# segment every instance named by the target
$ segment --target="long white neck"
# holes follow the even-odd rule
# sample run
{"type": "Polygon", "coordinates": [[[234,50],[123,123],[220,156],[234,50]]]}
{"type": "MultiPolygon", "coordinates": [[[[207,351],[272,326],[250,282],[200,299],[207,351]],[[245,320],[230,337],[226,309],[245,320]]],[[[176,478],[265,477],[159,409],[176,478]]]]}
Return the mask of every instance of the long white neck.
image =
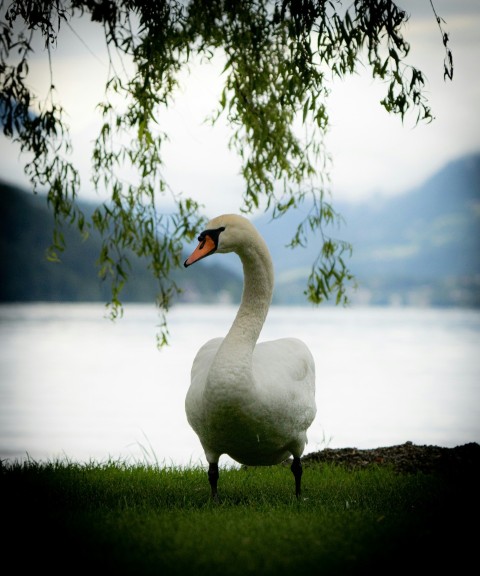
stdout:
{"type": "Polygon", "coordinates": [[[242,298],[240,306],[234,321],[218,352],[214,363],[218,365],[232,365],[232,360],[240,367],[247,370],[247,365],[251,365],[251,355],[258,339],[267,315],[271,301],[274,283],[274,275],[272,262],[268,248],[260,235],[255,230],[236,252],[239,256],[243,264],[244,282],[242,298]]]}

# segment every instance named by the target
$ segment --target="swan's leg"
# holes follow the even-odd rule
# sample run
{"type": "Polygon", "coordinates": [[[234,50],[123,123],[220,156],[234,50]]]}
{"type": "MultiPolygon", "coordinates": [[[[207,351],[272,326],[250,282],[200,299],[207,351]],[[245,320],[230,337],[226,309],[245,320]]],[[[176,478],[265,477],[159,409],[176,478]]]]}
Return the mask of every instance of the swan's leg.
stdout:
{"type": "Polygon", "coordinates": [[[293,462],[291,466],[291,470],[293,474],[295,479],[296,497],[299,498],[301,491],[301,479],[303,471],[301,461],[299,457],[293,456],[293,462]]]}
{"type": "Polygon", "coordinates": [[[219,476],[218,463],[210,463],[208,471],[208,477],[211,488],[211,495],[214,500],[218,500],[217,485],[219,476]]]}

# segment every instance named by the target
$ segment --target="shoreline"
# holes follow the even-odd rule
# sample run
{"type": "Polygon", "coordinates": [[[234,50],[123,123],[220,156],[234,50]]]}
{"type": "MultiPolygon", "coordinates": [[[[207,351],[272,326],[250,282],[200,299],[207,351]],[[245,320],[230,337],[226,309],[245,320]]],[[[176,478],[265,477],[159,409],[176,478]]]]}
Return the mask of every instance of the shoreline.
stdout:
{"type": "Polygon", "coordinates": [[[351,447],[331,449],[327,448],[320,451],[306,454],[302,457],[302,462],[305,466],[321,463],[332,463],[340,465],[352,470],[356,470],[375,465],[380,466],[391,466],[398,472],[406,473],[425,472],[474,471],[478,472],[480,468],[480,444],[473,442],[451,448],[432,445],[416,445],[408,441],[403,444],[399,445],[369,449],[359,449],[351,447]]]}

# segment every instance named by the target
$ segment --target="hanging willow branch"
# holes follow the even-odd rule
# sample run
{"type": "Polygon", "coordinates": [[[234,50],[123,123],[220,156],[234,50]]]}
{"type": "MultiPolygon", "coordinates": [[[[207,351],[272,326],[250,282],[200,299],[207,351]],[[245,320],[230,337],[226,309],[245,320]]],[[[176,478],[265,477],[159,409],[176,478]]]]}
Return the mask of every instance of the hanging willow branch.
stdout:
{"type": "MultiPolygon", "coordinates": [[[[239,209],[247,213],[263,205],[277,218],[302,205],[306,214],[290,243],[293,248],[315,237],[320,247],[304,292],[315,304],[332,297],[339,303],[347,301],[346,286],[352,279],[345,260],[352,247],[326,233],[328,226],[339,218],[327,200],[329,156],[323,141],[328,128],[328,82],[334,77],[345,77],[364,65],[388,87],[380,105],[403,120],[411,112],[417,123],[433,119],[424,91],[423,72],[405,63],[410,47],[403,34],[408,15],[392,0],[356,0],[345,8],[341,2],[314,0],[245,0],[237,2],[226,0],[39,0],[0,0],[0,118],[4,136],[18,142],[31,159],[24,167],[35,189],[45,189],[56,221],[50,256],[54,260],[65,247],[60,225],[65,221],[78,227],[84,235],[93,228],[100,232],[104,241],[98,258],[100,276],[111,283],[112,315],[121,314],[121,292],[129,277],[129,258],[133,255],[146,259],[158,286],[158,305],[166,312],[179,287],[173,282],[171,272],[180,263],[183,241],[193,239],[203,220],[199,203],[172,192],[163,176],[163,146],[168,137],[157,122],[175,99],[178,75],[197,56],[207,60],[218,54],[225,58],[224,87],[211,122],[225,115],[232,131],[230,144],[239,154],[245,187],[239,209]],[[63,25],[71,27],[79,17],[88,18],[102,28],[111,59],[104,98],[98,108],[104,122],[92,149],[92,180],[97,190],[108,192],[109,201],[100,204],[88,221],[77,204],[81,184],[77,168],[68,160],[71,146],[62,108],[56,100],[53,59],[49,96],[43,101],[29,88],[28,77],[33,38],[40,37],[49,56],[63,25]],[[129,61],[131,74],[114,66],[114,54],[129,61]],[[163,211],[162,198],[174,199],[175,211],[163,211]],[[127,168],[133,175],[127,184],[120,176],[127,168]]],[[[442,21],[432,5],[446,51],[445,76],[452,79],[453,63],[442,21]]],[[[165,320],[160,340],[165,343],[168,333],[165,320]]]]}

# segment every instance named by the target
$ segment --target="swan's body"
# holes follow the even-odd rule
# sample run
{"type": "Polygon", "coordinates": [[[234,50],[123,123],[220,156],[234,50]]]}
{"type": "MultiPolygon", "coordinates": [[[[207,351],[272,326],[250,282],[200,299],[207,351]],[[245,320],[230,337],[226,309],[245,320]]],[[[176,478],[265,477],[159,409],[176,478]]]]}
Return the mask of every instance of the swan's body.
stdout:
{"type": "Polygon", "coordinates": [[[313,357],[305,344],[296,338],[287,338],[256,344],[270,305],[273,289],[273,267],[267,246],[252,224],[245,217],[226,215],[213,219],[199,238],[201,244],[185,262],[187,266],[214,252],[236,252],[242,260],[244,275],[244,287],[241,304],[235,319],[226,337],[211,340],[201,347],[194,360],[191,373],[191,384],[186,397],[185,406],[188,421],[199,437],[210,466],[209,473],[213,497],[217,494],[218,462],[221,454],[227,454],[240,463],[250,465],[269,465],[282,462],[292,454],[293,460],[292,470],[296,479],[297,496],[300,492],[301,465],[300,459],[307,441],[306,432],[315,417],[315,369],[313,357]]]}

